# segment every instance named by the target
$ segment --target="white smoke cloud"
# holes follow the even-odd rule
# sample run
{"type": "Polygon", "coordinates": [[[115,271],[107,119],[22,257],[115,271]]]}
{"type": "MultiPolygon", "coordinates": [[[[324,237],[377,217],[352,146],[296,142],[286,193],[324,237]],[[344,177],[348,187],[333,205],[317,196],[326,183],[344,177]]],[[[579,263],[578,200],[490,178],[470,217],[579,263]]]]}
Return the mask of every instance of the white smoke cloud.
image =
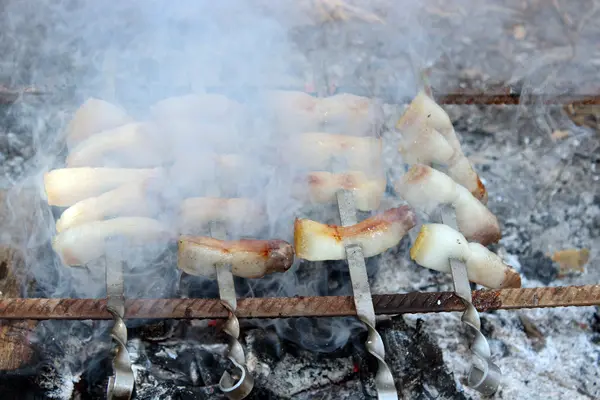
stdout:
{"type": "MultiPolygon", "coordinates": [[[[389,102],[409,99],[421,85],[419,73],[455,47],[470,46],[447,39],[458,29],[468,36],[473,26],[466,24],[458,26],[428,2],[406,1],[353,2],[363,11],[345,10],[351,21],[343,29],[338,25],[317,26],[324,15],[313,2],[289,1],[276,2],[237,0],[212,2],[196,1],[35,1],[5,1],[0,15],[2,59],[0,63],[0,80],[10,86],[35,85],[48,93],[32,102],[14,106],[21,125],[29,134],[35,155],[28,161],[22,174],[9,191],[10,220],[1,236],[2,243],[15,245],[25,252],[29,271],[45,296],[104,297],[103,277],[100,264],[84,270],[64,267],[50,249],[56,212],[41,201],[22,202],[21,196],[32,191],[42,194],[41,177],[46,170],[62,167],[65,153],[65,127],[74,110],[89,97],[98,97],[124,107],[131,116],[140,121],[152,119],[152,105],[171,96],[220,92],[243,104],[243,113],[228,113],[215,122],[200,114],[195,117],[203,128],[175,133],[176,119],[161,126],[174,160],[168,167],[169,184],[162,195],[174,203],[191,193],[196,196],[214,194],[222,173],[211,155],[225,151],[243,156],[246,160],[234,189],[222,194],[250,197],[264,204],[267,211],[267,227],[259,238],[276,238],[291,241],[294,217],[306,216],[326,222],[335,221],[335,209],[328,207],[306,207],[292,196],[292,182],[303,172],[280,147],[290,136],[270,124],[270,112],[261,105],[261,89],[302,89],[312,86],[348,87],[365,95],[383,96],[389,102]],[[380,16],[386,24],[363,21],[369,13],[380,16]],[[35,220],[30,231],[21,223],[27,216],[35,220]],[[215,125],[232,124],[235,129],[217,129],[215,125]]],[[[157,261],[154,252],[134,255],[128,282],[129,295],[166,295],[174,282],[175,266],[172,254],[157,261]],[[152,264],[166,263],[156,271],[152,264]]],[[[289,272],[249,282],[242,296],[257,293],[279,296],[315,295],[327,273],[304,279],[297,263],[289,272]]],[[[483,19],[485,6],[473,0],[453,1],[453,12],[478,24],[487,24],[486,36],[501,35],[510,13],[496,20],[483,19]]],[[[328,349],[344,343],[357,326],[350,319],[323,324],[338,333],[329,340],[328,349]]],[[[289,336],[288,321],[273,322],[280,333],[289,336]]],[[[173,209],[165,209],[161,219],[173,223],[173,209]]],[[[477,58],[478,46],[472,46],[471,56],[477,58]]],[[[239,238],[244,232],[229,232],[239,238]]]]}

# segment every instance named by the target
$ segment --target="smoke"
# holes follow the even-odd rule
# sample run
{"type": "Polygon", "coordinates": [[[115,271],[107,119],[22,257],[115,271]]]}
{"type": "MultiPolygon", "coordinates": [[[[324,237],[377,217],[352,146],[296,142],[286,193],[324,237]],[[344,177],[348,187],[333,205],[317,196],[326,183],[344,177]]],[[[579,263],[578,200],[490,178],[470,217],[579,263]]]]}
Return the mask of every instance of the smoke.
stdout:
{"type": "MultiPolygon", "coordinates": [[[[443,10],[424,1],[369,2],[346,10],[348,29],[335,25],[317,26],[327,15],[311,2],[293,1],[278,2],[235,0],[217,2],[140,0],[124,2],[44,1],[4,1],[0,15],[2,58],[0,62],[0,81],[10,87],[34,85],[46,94],[14,106],[7,114],[30,139],[31,153],[21,169],[7,180],[9,217],[1,236],[2,243],[18,247],[25,253],[29,274],[36,281],[34,295],[57,297],[105,297],[103,263],[92,263],[85,268],[65,267],[51,248],[56,220],[62,211],[44,204],[43,173],[63,166],[67,153],[65,130],[74,110],[90,97],[101,98],[123,108],[134,120],[155,123],[158,133],[148,136],[164,157],[161,166],[165,172],[159,196],[165,201],[157,219],[169,226],[176,224],[177,203],[188,196],[223,196],[250,197],[266,209],[264,229],[252,238],[277,238],[292,242],[294,217],[306,217],[335,224],[336,212],[334,207],[308,205],[294,194],[294,185],[306,172],[292,150],[283,146],[293,135],[274,122],[272,109],[265,105],[264,89],[317,90],[336,88],[378,97],[391,104],[409,99],[422,86],[421,71],[453,53],[451,49],[467,47],[470,61],[451,59],[447,65],[458,69],[461,62],[483,65],[477,27],[486,24],[486,39],[503,34],[507,20],[515,16],[514,9],[490,19],[488,6],[469,0],[456,1],[443,10]],[[187,112],[157,107],[168,97],[218,93],[230,99],[225,105],[216,98],[187,112]],[[243,162],[229,174],[214,154],[234,154],[243,162]],[[387,23],[369,21],[368,15],[380,16],[387,23]],[[473,24],[453,24],[454,15],[473,24]],[[458,31],[471,41],[455,42],[458,31]]],[[[328,280],[343,264],[296,262],[290,271],[254,280],[236,280],[239,296],[285,296],[351,293],[348,279],[334,290],[328,280]]],[[[158,247],[131,251],[126,276],[128,296],[169,296],[177,284],[176,261],[169,243],[158,247]]],[[[279,333],[311,349],[328,351],[339,347],[361,328],[354,318],[260,322],[265,326],[273,325],[279,333]]],[[[215,282],[199,277],[199,296],[214,295],[215,282]]],[[[507,78],[532,75],[535,64],[524,62],[522,72],[507,71],[507,78]]],[[[249,236],[239,227],[228,232],[233,239],[249,236]]],[[[127,164],[128,158],[111,157],[111,164],[127,164]]],[[[553,84],[547,81],[536,83],[538,90],[553,84]]]]}
{"type": "MultiPolygon", "coordinates": [[[[9,193],[16,200],[9,203],[14,228],[27,227],[25,232],[12,231],[4,241],[23,249],[31,277],[36,280],[34,295],[57,297],[105,297],[103,261],[98,259],[82,268],[65,267],[50,245],[56,234],[55,221],[62,211],[44,204],[43,173],[64,166],[65,155],[77,148],[65,145],[65,131],[74,110],[90,97],[100,98],[123,108],[135,121],[148,121],[158,126],[158,132],[148,136],[159,150],[164,148],[164,184],[159,187],[163,206],[156,218],[170,227],[176,226],[177,204],[188,196],[224,196],[249,197],[266,209],[266,224],[258,239],[278,238],[292,242],[294,217],[306,217],[335,224],[337,212],[334,207],[308,205],[294,194],[294,184],[308,172],[294,156],[294,149],[285,146],[294,132],[290,123],[275,123],[273,110],[265,106],[264,89],[278,88],[299,90],[322,85],[324,75],[345,74],[342,59],[356,61],[357,71],[375,64],[372,58],[358,60],[351,54],[353,47],[364,48],[365,40],[376,40],[379,52],[406,54],[411,63],[425,64],[436,50],[421,24],[410,20],[421,10],[410,1],[387,16],[399,21],[401,41],[376,24],[371,38],[358,38],[332,31],[323,40],[322,33],[314,33],[316,23],[326,15],[314,7],[296,6],[297,2],[255,4],[251,1],[193,2],[130,1],[117,3],[66,1],[6,2],[2,13],[3,45],[9,49],[2,71],[11,71],[5,77],[10,86],[34,85],[47,93],[34,103],[17,109],[23,126],[30,131],[34,153],[9,193]],[[223,106],[217,98],[188,110],[180,102],[164,103],[165,98],[220,92],[230,99],[223,106]],[[243,161],[233,174],[226,172],[214,154],[234,154],[243,161]],[[326,59],[338,60],[338,68],[328,68],[326,59]],[[36,201],[24,203],[18,199],[26,193],[36,201]],[[32,224],[20,224],[26,215],[33,218],[32,224]]],[[[334,291],[328,281],[343,266],[332,263],[296,263],[290,271],[255,280],[237,280],[238,295],[283,296],[337,294],[351,294],[347,275],[334,291]]],[[[174,253],[167,242],[157,248],[146,247],[128,252],[126,277],[127,296],[171,296],[177,283],[174,253]]],[[[354,318],[337,319],[307,319],[262,321],[262,326],[274,326],[278,333],[314,350],[331,351],[346,343],[349,337],[363,328],[354,318]]],[[[416,88],[418,68],[408,64],[410,68],[396,71],[383,82],[356,80],[361,87],[383,87],[393,78],[398,98],[405,98],[416,88]]],[[[198,276],[201,288],[199,296],[214,295],[215,282],[198,276]]],[[[126,157],[110,156],[110,166],[126,166],[136,154],[129,152],[126,157]]],[[[233,238],[247,237],[246,232],[234,230],[227,233],[233,238]]]]}
{"type": "MultiPolygon", "coordinates": [[[[95,260],[82,267],[66,267],[50,246],[57,233],[54,224],[65,208],[48,207],[42,179],[45,172],[65,166],[65,157],[78,149],[77,145],[67,145],[67,127],[74,111],[89,98],[99,98],[121,107],[136,121],[151,123],[156,130],[149,134],[139,153],[113,154],[102,159],[103,166],[120,167],[145,162],[143,151],[148,144],[161,155],[155,166],[162,168],[159,193],[162,207],[154,217],[173,229],[177,223],[177,204],[189,196],[247,197],[262,205],[266,211],[264,229],[254,238],[263,239],[277,238],[292,242],[294,217],[306,216],[331,222],[335,217],[327,207],[312,207],[293,195],[293,184],[307,172],[280,150],[291,136],[272,123],[273,112],[264,106],[263,88],[284,88],[302,90],[312,82],[313,62],[292,39],[285,22],[277,20],[245,1],[168,3],[156,1],[140,1],[108,4],[71,1],[48,1],[33,5],[14,1],[4,3],[2,44],[13,59],[5,61],[2,71],[15,71],[3,77],[9,87],[32,85],[45,92],[42,96],[11,108],[20,122],[19,128],[29,132],[33,154],[10,185],[7,203],[10,219],[1,241],[24,250],[29,276],[35,281],[27,295],[57,297],[105,297],[104,260],[95,260]],[[211,97],[209,101],[186,110],[186,96],[219,92],[229,98],[211,97]],[[235,155],[232,169],[214,155],[235,155]]],[[[171,242],[156,246],[130,249],[127,253],[126,292],[127,297],[172,296],[177,285],[176,259],[171,242]]],[[[354,319],[337,320],[272,321],[279,333],[314,349],[334,349],[345,343],[352,330],[361,327],[354,319]]],[[[289,272],[255,280],[236,280],[240,296],[256,295],[283,296],[324,294],[317,279],[328,279],[323,266],[313,267],[318,276],[303,273],[296,264],[289,272]]],[[[228,233],[233,239],[250,236],[234,226],[228,233]]],[[[197,277],[203,288],[214,287],[215,281],[197,277]]],[[[53,324],[46,324],[42,336],[52,331],[53,324]]],[[[203,290],[200,297],[211,292],[203,290]]]]}

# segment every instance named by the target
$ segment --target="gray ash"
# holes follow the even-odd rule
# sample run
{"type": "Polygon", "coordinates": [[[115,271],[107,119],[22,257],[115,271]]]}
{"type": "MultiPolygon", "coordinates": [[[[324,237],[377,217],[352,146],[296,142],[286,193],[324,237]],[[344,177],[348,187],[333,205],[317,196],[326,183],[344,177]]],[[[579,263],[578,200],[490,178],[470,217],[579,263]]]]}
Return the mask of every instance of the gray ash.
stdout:
{"type": "MultiPolygon", "coordinates": [[[[250,371],[255,377],[255,389],[248,400],[279,399],[339,398],[344,399],[376,399],[372,378],[378,365],[364,350],[362,344],[366,338],[366,332],[356,335],[336,352],[322,353],[307,350],[292,342],[282,339],[275,331],[249,328],[242,335],[250,371]]],[[[133,362],[136,379],[135,399],[224,399],[218,388],[219,377],[230,366],[225,357],[226,341],[214,328],[196,327],[187,322],[177,322],[169,337],[160,340],[146,329],[132,329],[128,348],[133,362]]],[[[31,368],[23,368],[18,376],[13,373],[0,374],[0,392],[22,396],[13,398],[60,399],[102,399],[105,393],[107,379],[111,372],[108,346],[88,339],[90,326],[81,322],[71,323],[53,321],[71,334],[42,342],[44,359],[31,368]],[[81,352],[80,363],[62,364],[64,353],[76,350],[81,352]],[[82,328],[88,334],[76,334],[82,328]]],[[[444,365],[440,349],[424,330],[422,324],[411,325],[399,317],[381,324],[380,331],[387,349],[386,358],[392,369],[398,389],[409,399],[418,394],[427,398],[451,399],[464,398],[456,389],[452,375],[444,365]]]]}

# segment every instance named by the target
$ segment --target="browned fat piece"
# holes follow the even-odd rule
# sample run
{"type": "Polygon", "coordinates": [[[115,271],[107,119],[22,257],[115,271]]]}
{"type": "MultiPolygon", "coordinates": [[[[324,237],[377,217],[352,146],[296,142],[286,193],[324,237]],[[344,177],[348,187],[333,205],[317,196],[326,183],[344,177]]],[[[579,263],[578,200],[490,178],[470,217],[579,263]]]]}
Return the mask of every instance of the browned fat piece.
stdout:
{"type": "Polygon", "coordinates": [[[446,112],[433,100],[422,91],[413,100],[395,126],[402,134],[399,150],[408,164],[419,163],[428,164],[435,163],[444,164],[447,168],[448,175],[471,192],[475,198],[486,204],[488,195],[486,189],[470,162],[464,154],[450,119],[446,112]]]}
{"type": "Polygon", "coordinates": [[[215,278],[217,268],[224,265],[231,265],[233,275],[245,278],[260,278],[271,273],[284,272],[290,268],[294,261],[294,249],[290,244],[282,240],[219,240],[209,237],[184,235],[179,238],[178,268],[191,275],[198,275],[215,278]]]}
{"type": "Polygon", "coordinates": [[[479,243],[469,243],[465,237],[459,232],[446,225],[440,224],[427,224],[422,226],[418,236],[410,251],[411,258],[421,266],[442,272],[450,273],[450,258],[465,262],[469,280],[478,284],[491,288],[521,288],[521,278],[518,272],[503,262],[500,257],[479,243]]]}
{"type": "Polygon", "coordinates": [[[418,164],[412,166],[397,182],[395,186],[396,191],[413,207],[426,213],[431,213],[442,204],[451,204],[456,212],[457,223],[459,231],[470,241],[487,245],[498,242],[501,237],[501,230],[497,219],[484,204],[477,200],[466,188],[452,180],[449,176],[426,165],[418,164]]]}
{"type": "Polygon", "coordinates": [[[84,140],[97,133],[108,130],[133,122],[133,119],[121,108],[106,101],[94,98],[89,98],[74,114],[67,128],[67,143],[69,148],[72,148],[84,140]]]}
{"type": "Polygon", "coordinates": [[[307,219],[296,219],[294,227],[294,246],[297,257],[311,261],[340,260],[346,259],[345,246],[353,244],[361,245],[365,257],[371,257],[397,245],[407,232],[416,225],[416,217],[414,211],[409,206],[401,206],[369,218],[355,225],[346,227],[325,224],[307,219]]]}
{"type": "Polygon", "coordinates": [[[386,185],[386,180],[381,174],[370,176],[361,171],[353,171],[338,174],[322,171],[309,173],[306,180],[298,182],[295,189],[298,197],[306,196],[307,191],[310,201],[320,204],[329,203],[334,203],[336,200],[336,193],[340,190],[348,190],[353,192],[356,208],[361,211],[371,211],[379,208],[381,200],[384,194],[386,185]]]}

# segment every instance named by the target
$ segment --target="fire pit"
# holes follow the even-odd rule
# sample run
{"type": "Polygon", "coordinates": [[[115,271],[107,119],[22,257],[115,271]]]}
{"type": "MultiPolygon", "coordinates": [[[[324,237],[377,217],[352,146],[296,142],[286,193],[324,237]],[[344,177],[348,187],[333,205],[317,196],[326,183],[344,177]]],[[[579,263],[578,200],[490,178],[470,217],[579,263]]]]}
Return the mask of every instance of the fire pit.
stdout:
{"type": "Polygon", "coordinates": [[[310,2],[235,1],[235,5],[132,3],[110,6],[86,3],[44,4],[35,9],[7,0],[1,17],[7,33],[0,41],[6,54],[14,54],[13,73],[0,82],[2,132],[6,131],[6,178],[2,201],[1,328],[1,398],[267,399],[349,398],[354,399],[524,397],[597,398],[599,276],[591,267],[597,260],[599,204],[597,90],[586,84],[598,64],[581,56],[600,31],[586,13],[555,1],[553,5],[499,3],[495,7],[462,1],[447,4],[377,1],[367,5],[344,1],[321,0],[310,2]],[[18,34],[24,25],[35,27],[27,34],[18,34]],[[556,38],[559,27],[569,33],[556,38]]]}

